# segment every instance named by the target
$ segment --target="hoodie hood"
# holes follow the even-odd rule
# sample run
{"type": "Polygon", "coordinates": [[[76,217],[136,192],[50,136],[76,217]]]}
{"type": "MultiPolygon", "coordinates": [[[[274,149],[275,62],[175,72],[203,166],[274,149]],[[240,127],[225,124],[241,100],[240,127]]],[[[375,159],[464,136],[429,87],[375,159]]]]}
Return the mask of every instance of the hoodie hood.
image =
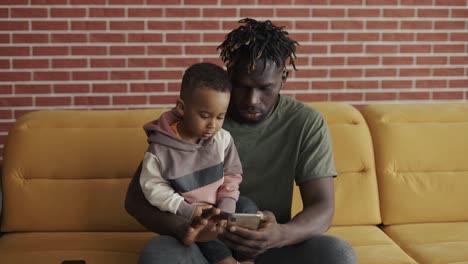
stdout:
{"type": "Polygon", "coordinates": [[[147,141],[151,144],[153,143],[177,149],[184,151],[195,151],[204,145],[213,143],[213,137],[206,139],[201,139],[199,143],[197,144],[190,143],[183,140],[176,135],[171,126],[174,123],[182,120],[182,117],[174,108],[169,111],[165,112],[161,115],[159,119],[154,120],[144,125],[143,128],[148,138],[147,141]]]}

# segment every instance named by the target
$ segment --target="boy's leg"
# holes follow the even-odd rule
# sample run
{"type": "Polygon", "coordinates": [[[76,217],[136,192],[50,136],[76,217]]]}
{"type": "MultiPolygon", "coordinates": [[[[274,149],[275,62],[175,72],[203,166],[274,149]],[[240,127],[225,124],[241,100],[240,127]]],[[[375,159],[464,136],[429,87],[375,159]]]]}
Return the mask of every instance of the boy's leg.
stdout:
{"type": "Polygon", "coordinates": [[[157,236],[149,241],[145,246],[140,255],[138,262],[140,264],[180,263],[193,264],[209,264],[195,243],[190,246],[186,246],[179,242],[176,238],[169,236],[157,236]]]}
{"type": "Polygon", "coordinates": [[[209,263],[217,263],[229,257],[232,257],[232,254],[228,246],[218,239],[217,239],[206,242],[197,242],[198,247],[209,263]]]}
{"type": "Polygon", "coordinates": [[[236,213],[255,213],[259,210],[256,204],[251,199],[244,196],[240,196],[236,204],[236,213]]]}
{"type": "Polygon", "coordinates": [[[347,242],[337,237],[326,235],[319,235],[296,245],[288,246],[281,248],[269,250],[256,258],[256,263],[264,264],[268,263],[287,264],[291,263],[300,264],[304,263],[311,264],[315,263],[320,264],[324,263],[345,264],[357,264],[357,259],[356,254],[352,246],[347,242]]]}

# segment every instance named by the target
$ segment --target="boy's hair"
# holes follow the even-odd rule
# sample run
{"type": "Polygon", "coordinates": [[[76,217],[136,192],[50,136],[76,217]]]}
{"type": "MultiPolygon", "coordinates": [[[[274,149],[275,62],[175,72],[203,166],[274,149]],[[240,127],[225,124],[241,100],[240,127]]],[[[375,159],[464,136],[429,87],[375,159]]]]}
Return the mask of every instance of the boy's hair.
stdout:
{"type": "Polygon", "coordinates": [[[191,95],[194,90],[205,87],[211,89],[221,92],[231,92],[232,88],[230,80],[228,75],[226,71],[221,67],[217,65],[210,63],[198,63],[194,64],[187,69],[184,74],[182,80],[181,86],[180,97],[184,100],[190,100],[191,95]]]}
{"type": "Polygon", "coordinates": [[[260,22],[250,18],[244,18],[238,22],[246,24],[230,32],[224,41],[217,49],[221,49],[220,56],[224,63],[228,62],[228,67],[236,63],[240,57],[245,57],[249,59],[248,68],[249,72],[255,69],[257,59],[263,58],[265,64],[267,59],[275,62],[279,67],[284,66],[287,59],[290,58],[289,62],[296,71],[294,59],[296,57],[295,53],[298,42],[289,38],[287,31],[283,30],[284,27],[278,27],[274,25],[268,20],[264,22],[260,22]]]}

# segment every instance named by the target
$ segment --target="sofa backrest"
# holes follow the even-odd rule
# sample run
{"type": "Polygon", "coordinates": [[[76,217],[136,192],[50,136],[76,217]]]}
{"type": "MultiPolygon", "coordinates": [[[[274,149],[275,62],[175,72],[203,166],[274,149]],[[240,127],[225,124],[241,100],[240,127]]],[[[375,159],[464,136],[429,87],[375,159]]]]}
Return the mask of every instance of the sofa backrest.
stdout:
{"type": "Polygon", "coordinates": [[[9,231],[135,231],[144,229],[124,210],[124,200],[129,180],[138,166],[147,148],[146,136],[142,128],[143,124],[158,117],[163,110],[138,110],[120,111],[43,111],[26,114],[18,120],[9,134],[4,151],[3,185],[4,201],[2,231],[9,231]]]}
{"type": "MultiPolygon", "coordinates": [[[[381,223],[373,150],[372,141],[368,127],[361,113],[355,108],[347,104],[328,102],[309,104],[322,113],[329,128],[332,140],[335,163],[337,169],[338,175],[335,179],[335,212],[333,225],[375,225],[381,223]]],[[[302,209],[302,204],[299,191],[297,186],[295,186],[293,202],[292,215],[294,215],[302,209]]]]}
{"type": "Polygon", "coordinates": [[[468,185],[468,104],[449,104],[373,105],[365,107],[362,111],[370,128],[374,144],[383,223],[387,225],[408,223],[429,222],[468,221],[468,196],[466,192],[468,185]]]}

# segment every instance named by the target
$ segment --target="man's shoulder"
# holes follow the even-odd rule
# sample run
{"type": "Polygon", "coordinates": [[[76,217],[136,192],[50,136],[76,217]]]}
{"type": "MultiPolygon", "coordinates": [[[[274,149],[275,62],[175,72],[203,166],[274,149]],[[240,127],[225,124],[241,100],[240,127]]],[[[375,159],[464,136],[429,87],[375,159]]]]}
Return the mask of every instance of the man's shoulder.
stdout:
{"type": "Polygon", "coordinates": [[[278,109],[285,117],[290,118],[294,117],[297,121],[308,122],[312,122],[323,119],[321,112],[306,103],[301,102],[294,98],[287,95],[281,95],[281,99],[282,101],[279,105],[278,109]]]}

